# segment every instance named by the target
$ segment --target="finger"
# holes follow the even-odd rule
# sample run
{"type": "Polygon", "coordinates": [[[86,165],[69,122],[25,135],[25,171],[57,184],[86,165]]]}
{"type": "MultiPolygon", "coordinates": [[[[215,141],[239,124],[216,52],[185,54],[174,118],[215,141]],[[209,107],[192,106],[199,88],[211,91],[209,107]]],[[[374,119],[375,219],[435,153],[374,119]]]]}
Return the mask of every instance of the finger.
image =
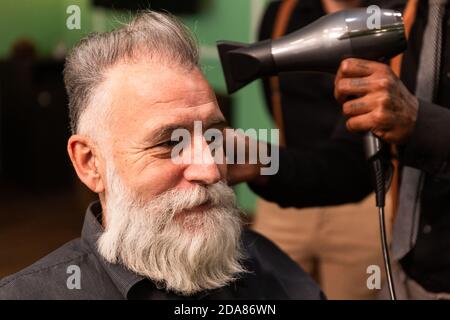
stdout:
{"type": "Polygon", "coordinates": [[[337,82],[335,86],[334,95],[337,100],[342,104],[346,101],[348,96],[361,96],[366,94],[371,91],[373,86],[371,80],[368,78],[343,78],[337,82]]]}
{"type": "Polygon", "coordinates": [[[337,77],[345,77],[343,78],[352,77],[365,77],[369,76],[375,72],[379,67],[377,62],[366,60],[354,58],[349,58],[342,61],[340,65],[337,73],[337,77]]]}
{"type": "Polygon", "coordinates": [[[369,113],[353,117],[347,120],[346,125],[347,129],[351,132],[367,132],[372,130],[372,126],[373,126],[371,119],[371,114],[369,113]]]}
{"type": "Polygon", "coordinates": [[[353,117],[371,112],[375,109],[376,105],[371,97],[371,96],[368,95],[361,98],[354,99],[348,101],[343,104],[343,114],[347,117],[353,117]]]}
{"type": "Polygon", "coordinates": [[[372,130],[372,132],[375,136],[380,138],[384,140],[386,140],[386,138],[390,136],[390,131],[389,131],[386,129],[376,129],[372,130]]]}
{"type": "Polygon", "coordinates": [[[336,74],[335,83],[343,78],[360,77],[365,77],[369,76],[375,72],[372,70],[371,61],[353,58],[349,58],[342,61],[340,65],[336,74]]]}

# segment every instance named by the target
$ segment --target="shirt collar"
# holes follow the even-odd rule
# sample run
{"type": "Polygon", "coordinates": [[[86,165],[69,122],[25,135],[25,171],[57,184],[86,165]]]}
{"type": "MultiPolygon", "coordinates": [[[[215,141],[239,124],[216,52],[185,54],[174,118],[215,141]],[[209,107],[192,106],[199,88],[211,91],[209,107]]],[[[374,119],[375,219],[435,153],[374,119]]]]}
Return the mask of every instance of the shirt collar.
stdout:
{"type": "Polygon", "coordinates": [[[145,278],[129,270],[121,264],[113,264],[106,261],[100,254],[97,247],[97,242],[100,236],[104,231],[104,230],[97,217],[101,216],[102,209],[99,200],[90,204],[87,209],[82,230],[81,238],[87,243],[114,283],[125,299],[127,299],[129,291],[138,283],[146,279],[145,278]]]}

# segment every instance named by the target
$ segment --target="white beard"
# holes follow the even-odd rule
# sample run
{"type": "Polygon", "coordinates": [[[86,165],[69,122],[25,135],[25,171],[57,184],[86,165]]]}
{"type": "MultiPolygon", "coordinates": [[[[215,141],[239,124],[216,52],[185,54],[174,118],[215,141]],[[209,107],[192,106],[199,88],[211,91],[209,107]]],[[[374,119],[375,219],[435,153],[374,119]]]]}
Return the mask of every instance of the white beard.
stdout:
{"type": "Polygon", "coordinates": [[[106,229],[98,241],[98,251],[109,263],[120,263],[131,270],[154,281],[157,286],[187,296],[205,290],[222,287],[237,279],[240,274],[246,272],[241,263],[243,256],[240,240],[242,224],[232,189],[222,182],[206,187],[198,186],[194,189],[184,190],[172,189],[147,202],[143,201],[124,185],[111,164],[107,179],[109,187],[106,202],[106,229]],[[200,205],[208,200],[213,206],[202,212],[180,215],[180,211],[200,205]]]}

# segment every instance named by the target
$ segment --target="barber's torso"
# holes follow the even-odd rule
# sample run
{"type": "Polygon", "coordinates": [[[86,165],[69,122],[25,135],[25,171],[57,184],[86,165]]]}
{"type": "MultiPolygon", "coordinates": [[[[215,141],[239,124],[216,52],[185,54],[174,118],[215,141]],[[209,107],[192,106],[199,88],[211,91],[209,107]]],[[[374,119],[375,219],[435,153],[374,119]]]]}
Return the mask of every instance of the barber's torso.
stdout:
{"type": "MultiPolygon", "coordinates": [[[[438,179],[430,175],[426,175],[421,200],[421,211],[417,241],[415,247],[400,261],[405,272],[430,292],[450,292],[450,253],[450,216],[450,181],[438,179]]],[[[285,139],[288,147],[305,148],[329,139],[341,115],[341,108],[333,97],[334,75],[302,72],[280,74],[279,78],[285,139]]],[[[401,80],[413,94],[416,88],[416,81],[423,37],[428,16],[428,1],[421,0],[408,40],[408,48],[403,57],[401,72],[401,80]]],[[[447,5],[442,27],[443,35],[441,48],[442,52],[440,68],[440,77],[434,103],[446,108],[450,108],[450,24],[449,5],[447,5]]],[[[285,33],[294,31],[314,21],[325,13],[320,1],[298,0],[291,14],[285,33]]],[[[260,32],[260,39],[270,38],[281,1],[276,1],[270,5],[265,15],[260,32]]],[[[370,2],[384,8],[403,10],[406,2],[401,0],[382,0],[370,2]]],[[[269,106],[271,91],[269,82],[265,80],[264,85],[266,98],[269,106]]]]}

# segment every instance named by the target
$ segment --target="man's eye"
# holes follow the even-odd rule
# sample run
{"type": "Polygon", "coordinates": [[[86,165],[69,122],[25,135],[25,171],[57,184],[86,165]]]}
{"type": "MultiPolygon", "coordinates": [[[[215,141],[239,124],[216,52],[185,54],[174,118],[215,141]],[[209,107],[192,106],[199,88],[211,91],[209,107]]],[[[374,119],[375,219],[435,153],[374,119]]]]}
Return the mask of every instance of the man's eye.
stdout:
{"type": "Polygon", "coordinates": [[[156,145],[155,147],[169,148],[173,148],[175,146],[180,142],[178,141],[168,140],[166,141],[156,145]]]}

